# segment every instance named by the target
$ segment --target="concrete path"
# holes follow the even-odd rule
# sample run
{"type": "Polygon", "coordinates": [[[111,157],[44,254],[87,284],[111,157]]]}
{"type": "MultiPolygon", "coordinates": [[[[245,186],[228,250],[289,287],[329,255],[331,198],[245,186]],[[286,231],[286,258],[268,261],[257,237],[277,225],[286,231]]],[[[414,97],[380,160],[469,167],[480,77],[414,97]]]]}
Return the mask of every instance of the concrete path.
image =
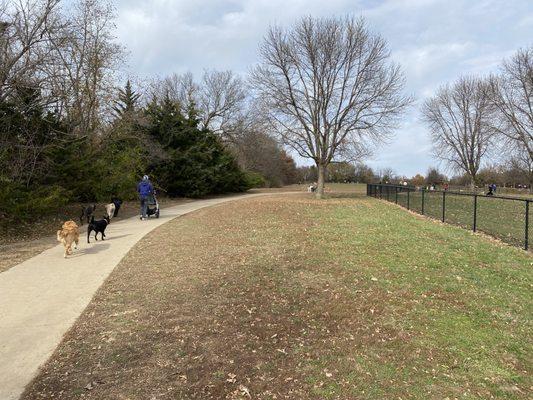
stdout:
{"type": "Polygon", "coordinates": [[[198,209],[238,199],[260,196],[265,194],[251,194],[204,200],[199,200],[163,209],[160,218],[141,221],[136,217],[110,224],[106,232],[108,240],[95,242],[92,237],[91,244],[86,244],[86,226],[81,228],[80,246],[68,259],[63,259],[63,245],[58,245],[0,274],[0,400],[13,400],[18,399],[25,387],[37,373],[38,369],[51,355],[65,334],[88,304],[96,291],[124,256],[139,240],[153,229],[174,218],[198,209]]]}

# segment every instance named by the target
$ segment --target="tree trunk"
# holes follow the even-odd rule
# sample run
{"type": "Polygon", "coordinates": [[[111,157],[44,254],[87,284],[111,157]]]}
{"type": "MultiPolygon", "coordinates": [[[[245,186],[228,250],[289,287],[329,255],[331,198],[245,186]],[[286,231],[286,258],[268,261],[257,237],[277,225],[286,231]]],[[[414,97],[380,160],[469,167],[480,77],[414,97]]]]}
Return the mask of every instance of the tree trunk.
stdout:
{"type": "Polygon", "coordinates": [[[322,164],[317,164],[318,174],[318,179],[316,193],[316,198],[318,199],[322,199],[324,194],[325,174],[326,167],[322,164]]]}
{"type": "Polygon", "coordinates": [[[475,192],[475,177],[471,175],[470,178],[470,188],[472,192],[475,192]]]}

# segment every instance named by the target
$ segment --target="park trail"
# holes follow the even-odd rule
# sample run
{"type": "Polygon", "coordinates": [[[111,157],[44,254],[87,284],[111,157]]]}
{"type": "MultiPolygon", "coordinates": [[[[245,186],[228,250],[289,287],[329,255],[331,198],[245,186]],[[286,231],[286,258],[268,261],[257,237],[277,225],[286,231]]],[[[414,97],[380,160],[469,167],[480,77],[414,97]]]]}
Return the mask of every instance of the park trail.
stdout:
{"type": "Polygon", "coordinates": [[[95,293],[104,281],[130,249],[143,237],[157,227],[177,217],[199,209],[238,199],[269,195],[265,193],[230,196],[194,201],[163,209],[159,219],[152,218],[141,222],[137,216],[110,224],[106,231],[107,239],[103,241],[95,241],[93,236],[89,245],[86,241],[86,229],[81,228],[80,245],[67,259],[63,258],[63,246],[59,245],[49,249],[34,257],[23,262],[0,274],[0,400],[14,400],[19,398],[25,387],[35,376],[40,366],[44,364],[59,344],[63,336],[87,306],[95,293]]]}

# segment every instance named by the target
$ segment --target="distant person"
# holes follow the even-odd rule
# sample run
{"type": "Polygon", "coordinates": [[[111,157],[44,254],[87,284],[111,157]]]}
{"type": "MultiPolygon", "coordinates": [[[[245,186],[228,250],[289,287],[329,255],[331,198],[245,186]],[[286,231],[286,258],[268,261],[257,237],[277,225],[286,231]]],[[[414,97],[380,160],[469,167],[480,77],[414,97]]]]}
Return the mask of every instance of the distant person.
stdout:
{"type": "Polygon", "coordinates": [[[486,195],[488,196],[492,196],[494,195],[494,191],[493,191],[494,189],[492,184],[488,186],[488,191],[486,195]]]}
{"type": "Polygon", "coordinates": [[[492,189],[493,193],[497,193],[496,192],[497,187],[495,183],[492,183],[492,189]]]}
{"type": "Polygon", "coordinates": [[[144,175],[142,180],[138,183],[137,187],[137,191],[139,195],[141,214],[140,220],[144,220],[147,219],[147,204],[149,196],[153,194],[154,190],[148,176],[144,175]]]}

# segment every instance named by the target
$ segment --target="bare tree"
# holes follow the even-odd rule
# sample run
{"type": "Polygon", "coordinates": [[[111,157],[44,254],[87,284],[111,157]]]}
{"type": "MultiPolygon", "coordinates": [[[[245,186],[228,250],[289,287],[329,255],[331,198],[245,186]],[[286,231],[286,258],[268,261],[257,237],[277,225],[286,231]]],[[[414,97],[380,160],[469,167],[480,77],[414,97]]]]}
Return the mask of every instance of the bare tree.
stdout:
{"type": "Polygon", "coordinates": [[[115,74],[122,59],[123,51],[122,47],[115,43],[113,34],[115,13],[111,4],[106,0],[77,0],[74,4],[72,11],[67,17],[60,37],[49,37],[53,45],[54,55],[57,60],[50,67],[50,75],[54,77],[54,84],[53,91],[57,100],[56,108],[67,120],[71,130],[78,135],[94,133],[112,110],[112,98],[114,94],[115,82],[115,74]]]}
{"type": "Polygon", "coordinates": [[[397,180],[397,176],[393,169],[389,167],[382,169],[378,171],[378,174],[382,183],[387,184],[392,183],[397,180]]]}
{"type": "Polygon", "coordinates": [[[519,51],[509,60],[504,61],[501,74],[490,79],[492,100],[495,110],[495,128],[497,132],[511,143],[511,148],[519,147],[519,154],[529,156],[529,164],[533,163],[533,46],[519,51]]]}
{"type": "Polygon", "coordinates": [[[238,120],[241,112],[243,110],[246,97],[246,93],[244,89],[244,85],[240,77],[229,71],[206,71],[203,76],[199,94],[198,105],[202,115],[202,122],[203,126],[217,133],[223,134],[226,129],[231,129],[230,126],[238,120]]]}
{"type": "Polygon", "coordinates": [[[41,162],[44,151],[50,147],[54,134],[35,123],[37,117],[50,105],[49,77],[46,67],[55,61],[50,51],[50,36],[58,36],[61,27],[58,0],[9,1],[0,2],[0,101],[4,107],[0,115],[1,123],[0,136],[0,175],[12,181],[29,185],[36,174],[45,170],[45,165],[41,162]]]}
{"type": "Polygon", "coordinates": [[[291,29],[271,27],[260,48],[262,63],[253,70],[251,78],[266,111],[272,128],[280,135],[284,143],[292,147],[301,157],[313,159],[319,171],[317,197],[322,198],[326,167],[334,158],[353,159],[368,151],[368,145],[384,139],[396,125],[399,117],[411,100],[402,94],[404,79],[399,67],[389,61],[390,53],[384,38],[370,32],[363,19],[341,18],[317,18],[308,17],[302,19],[291,29]]]}
{"type": "Polygon", "coordinates": [[[174,73],[161,79],[162,78],[155,79],[150,82],[148,86],[147,99],[155,98],[162,99],[168,96],[171,99],[179,104],[181,111],[185,114],[191,106],[197,107],[198,99],[200,88],[198,84],[194,80],[193,74],[190,72],[182,74],[174,73]]]}
{"type": "Polygon", "coordinates": [[[520,183],[523,184],[527,182],[530,194],[533,189],[533,161],[530,154],[525,147],[519,142],[515,143],[515,148],[511,152],[507,161],[507,166],[510,171],[519,172],[521,176],[522,181],[521,179],[520,183]]]}
{"type": "Polygon", "coordinates": [[[445,161],[453,168],[464,172],[469,176],[473,187],[483,158],[489,149],[495,132],[491,122],[491,117],[493,110],[491,105],[489,88],[486,81],[471,77],[463,77],[453,84],[441,87],[433,98],[426,100],[422,108],[422,115],[430,130],[436,156],[445,161]]]}
{"type": "Polygon", "coordinates": [[[192,107],[198,111],[201,127],[208,129],[216,133],[226,142],[230,142],[233,136],[240,130],[245,114],[244,110],[247,108],[244,84],[241,78],[231,71],[212,71],[205,71],[200,83],[195,82],[192,73],[178,74],[174,73],[162,79],[157,79],[153,81],[149,90],[150,98],[156,97],[160,99],[167,96],[172,100],[178,103],[181,111],[185,114],[192,107]]]}
{"type": "Polygon", "coordinates": [[[30,86],[35,89],[42,89],[48,80],[49,76],[46,72],[46,67],[55,61],[50,51],[50,37],[59,35],[61,24],[59,13],[59,0],[20,0],[11,2],[1,1],[0,6],[0,100],[4,101],[11,96],[21,86],[30,86]]]}

